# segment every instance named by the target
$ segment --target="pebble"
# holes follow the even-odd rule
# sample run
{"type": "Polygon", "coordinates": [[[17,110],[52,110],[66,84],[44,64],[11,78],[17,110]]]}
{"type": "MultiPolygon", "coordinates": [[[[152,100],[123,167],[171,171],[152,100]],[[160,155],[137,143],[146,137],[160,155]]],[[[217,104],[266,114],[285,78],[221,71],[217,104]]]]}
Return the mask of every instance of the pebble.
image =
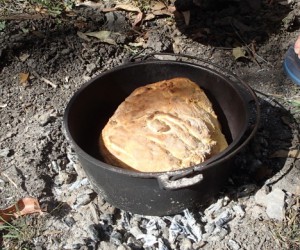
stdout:
{"type": "Polygon", "coordinates": [[[239,244],[239,243],[234,240],[230,239],[228,242],[228,247],[232,250],[239,250],[241,248],[239,244]]]}
{"type": "Polygon", "coordinates": [[[95,193],[94,192],[86,193],[86,192],[81,194],[77,197],[74,207],[76,209],[81,206],[89,204],[95,197],[95,193]]]}
{"type": "Polygon", "coordinates": [[[41,126],[45,126],[55,118],[58,116],[58,113],[53,109],[50,110],[44,113],[35,115],[35,119],[38,121],[41,126]]]}
{"type": "Polygon", "coordinates": [[[221,213],[215,220],[215,222],[216,226],[221,227],[222,227],[230,221],[233,217],[234,216],[230,213],[229,209],[227,209],[221,213]]]}
{"type": "Polygon", "coordinates": [[[279,220],[283,220],[285,217],[285,193],[280,189],[276,189],[267,195],[267,197],[266,212],[269,218],[279,220]]]}
{"type": "Polygon", "coordinates": [[[117,250],[131,250],[131,248],[125,245],[119,245],[117,248],[117,250]]]}
{"type": "Polygon", "coordinates": [[[76,176],[74,174],[70,174],[64,171],[60,171],[58,175],[56,176],[54,181],[56,185],[70,184],[71,183],[75,180],[76,176]]]}
{"type": "Polygon", "coordinates": [[[260,188],[262,189],[259,189],[256,193],[254,197],[256,204],[263,206],[266,206],[266,200],[267,194],[265,189],[264,188],[260,188]]]}
{"type": "Polygon", "coordinates": [[[9,155],[10,151],[10,149],[8,148],[3,148],[5,149],[0,149],[0,157],[7,157],[9,155]]]}
{"type": "Polygon", "coordinates": [[[123,238],[121,233],[117,232],[118,231],[113,231],[110,236],[110,242],[113,243],[118,246],[122,244],[122,238],[123,238]]]}
{"type": "Polygon", "coordinates": [[[192,248],[192,243],[190,239],[186,238],[185,238],[181,241],[180,248],[180,249],[185,250],[191,250],[192,248]]]}
{"type": "Polygon", "coordinates": [[[117,246],[116,247],[113,243],[102,241],[101,241],[99,246],[98,249],[99,250],[116,250],[118,249],[117,246]]]}
{"type": "Polygon", "coordinates": [[[232,208],[236,215],[240,218],[244,218],[245,214],[245,212],[241,205],[234,205],[236,206],[232,206],[234,207],[232,208]]]}
{"type": "Polygon", "coordinates": [[[255,202],[259,205],[266,207],[266,212],[268,216],[270,219],[283,220],[285,215],[285,194],[282,190],[277,188],[272,191],[268,194],[266,192],[264,188],[263,188],[259,190],[258,190],[254,198],[255,198],[255,202]]]}
{"type": "Polygon", "coordinates": [[[90,236],[92,240],[96,241],[96,242],[101,240],[100,235],[100,231],[98,227],[96,226],[98,225],[92,225],[94,224],[88,226],[88,231],[90,236]]]}
{"type": "Polygon", "coordinates": [[[66,224],[67,226],[71,227],[76,223],[73,217],[70,217],[68,216],[63,219],[63,220],[66,224]]]}

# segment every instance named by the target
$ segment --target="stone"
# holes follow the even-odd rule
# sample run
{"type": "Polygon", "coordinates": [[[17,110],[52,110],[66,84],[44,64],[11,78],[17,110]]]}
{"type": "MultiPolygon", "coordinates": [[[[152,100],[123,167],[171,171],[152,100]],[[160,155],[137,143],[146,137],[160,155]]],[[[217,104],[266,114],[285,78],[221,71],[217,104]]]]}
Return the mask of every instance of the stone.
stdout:
{"type": "Polygon", "coordinates": [[[219,215],[218,216],[214,221],[216,226],[221,227],[222,227],[226,224],[231,220],[232,220],[233,216],[230,211],[230,210],[227,209],[224,211],[219,215]]]}
{"type": "Polygon", "coordinates": [[[241,248],[239,243],[234,240],[230,239],[228,242],[228,245],[229,249],[234,250],[239,250],[241,248]]]}
{"type": "Polygon", "coordinates": [[[127,247],[129,246],[123,245],[119,245],[117,249],[118,250],[129,250],[132,248],[127,247]]]}
{"type": "Polygon", "coordinates": [[[101,241],[99,245],[98,250],[117,250],[117,245],[116,247],[113,243],[102,241],[101,241]]]}
{"type": "Polygon", "coordinates": [[[0,157],[7,157],[9,155],[10,151],[10,149],[8,148],[3,148],[5,149],[0,149],[0,157]]]}
{"type": "Polygon", "coordinates": [[[280,220],[280,221],[284,219],[285,217],[285,193],[280,189],[274,189],[272,192],[267,195],[266,214],[267,212],[268,217],[272,219],[280,220]]]}
{"type": "Polygon", "coordinates": [[[116,231],[113,231],[110,236],[110,242],[116,244],[114,245],[118,245],[118,246],[122,244],[122,239],[123,241],[122,237],[123,238],[121,233],[116,231]]]}
{"type": "Polygon", "coordinates": [[[180,249],[185,250],[191,250],[192,248],[192,243],[190,239],[186,238],[185,238],[181,241],[180,248],[180,249]]]}
{"type": "Polygon", "coordinates": [[[236,213],[234,214],[240,218],[244,218],[245,214],[245,212],[242,206],[238,204],[238,205],[233,206],[233,211],[236,213]]]}
{"type": "Polygon", "coordinates": [[[267,194],[264,188],[260,188],[262,189],[259,189],[256,193],[254,197],[256,204],[263,206],[267,206],[266,205],[267,194]]]}

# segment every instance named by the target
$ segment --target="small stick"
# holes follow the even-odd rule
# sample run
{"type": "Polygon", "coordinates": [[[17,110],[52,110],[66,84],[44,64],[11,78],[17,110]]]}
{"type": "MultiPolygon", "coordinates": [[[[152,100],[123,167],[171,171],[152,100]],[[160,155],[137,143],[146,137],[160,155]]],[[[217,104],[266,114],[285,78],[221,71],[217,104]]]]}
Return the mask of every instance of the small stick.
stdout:
{"type": "Polygon", "coordinates": [[[45,78],[40,76],[37,72],[33,71],[32,72],[37,78],[41,78],[39,79],[43,81],[54,88],[58,88],[56,87],[58,86],[49,80],[45,78]]]}
{"type": "Polygon", "coordinates": [[[18,188],[17,184],[7,175],[8,174],[3,173],[1,174],[8,179],[16,188],[17,190],[18,188]]]}
{"type": "MultiPolygon", "coordinates": [[[[267,65],[271,66],[273,68],[274,66],[269,62],[259,55],[254,51],[253,52],[249,45],[247,45],[247,44],[241,36],[234,25],[233,24],[232,22],[231,25],[233,27],[234,31],[239,38],[245,45],[248,49],[250,51],[264,62],[268,64],[267,65]]],[[[256,63],[258,63],[257,61],[256,63]]]]}
{"type": "Polygon", "coordinates": [[[53,83],[49,80],[43,77],[40,77],[40,79],[44,81],[44,82],[48,84],[54,88],[57,88],[57,85],[53,83]]]}
{"type": "Polygon", "coordinates": [[[48,15],[46,14],[32,14],[34,15],[26,14],[14,14],[16,15],[4,16],[0,16],[0,20],[33,20],[42,19],[48,17],[48,15]]]}

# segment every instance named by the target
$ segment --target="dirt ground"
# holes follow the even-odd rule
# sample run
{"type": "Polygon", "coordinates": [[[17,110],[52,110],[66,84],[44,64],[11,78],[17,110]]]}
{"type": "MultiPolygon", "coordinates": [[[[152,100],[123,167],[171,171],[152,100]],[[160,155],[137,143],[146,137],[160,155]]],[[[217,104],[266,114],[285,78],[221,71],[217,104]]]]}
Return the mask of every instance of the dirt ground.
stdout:
{"type": "MultiPolygon", "coordinates": [[[[141,9],[149,20],[138,23],[137,12],[124,8],[114,9],[110,1],[102,1],[96,6],[82,2],[61,15],[55,16],[41,10],[3,11],[0,17],[0,115],[1,119],[0,136],[0,208],[5,208],[25,197],[34,197],[39,201],[44,214],[34,214],[16,219],[8,229],[0,228],[0,248],[7,249],[211,249],[300,249],[299,223],[299,209],[300,181],[299,144],[300,96],[299,87],[286,77],[282,66],[284,55],[300,33],[299,0],[263,2],[260,9],[249,5],[248,1],[237,0],[227,2],[221,1],[204,8],[192,7],[188,26],[179,11],[174,14],[161,7],[141,9]],[[166,242],[163,232],[159,236],[165,243],[155,242],[150,247],[132,231],[133,223],[126,228],[120,221],[125,212],[110,205],[94,191],[87,178],[63,132],[63,117],[66,106],[71,97],[85,82],[103,72],[128,62],[134,55],[146,55],[154,52],[163,52],[192,55],[211,62],[232,72],[252,87],[259,99],[261,111],[261,120],[257,134],[245,150],[235,157],[235,171],[214,201],[223,200],[222,210],[242,207],[243,215],[239,217],[235,209],[235,216],[214,235],[197,240],[182,236],[171,242],[166,242]],[[258,192],[263,190],[269,193],[275,190],[284,191],[284,202],[282,208],[285,220],[281,222],[266,214],[266,207],[258,202],[258,192]],[[10,231],[18,232],[16,239],[7,236],[10,231]],[[91,32],[106,31],[111,33],[97,33],[98,39],[91,32]]],[[[207,222],[198,218],[206,212],[208,205],[201,208],[194,208],[193,213],[202,229],[202,234],[208,233],[207,222]]],[[[136,215],[131,215],[140,225],[150,218],[136,215]]]]}

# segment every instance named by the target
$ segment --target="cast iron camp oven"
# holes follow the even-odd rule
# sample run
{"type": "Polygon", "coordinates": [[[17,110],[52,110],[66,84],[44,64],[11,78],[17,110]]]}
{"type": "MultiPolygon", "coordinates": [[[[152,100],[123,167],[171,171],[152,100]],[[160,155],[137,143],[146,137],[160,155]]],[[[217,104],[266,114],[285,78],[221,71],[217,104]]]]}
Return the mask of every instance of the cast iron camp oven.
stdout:
{"type": "Polygon", "coordinates": [[[78,156],[80,162],[95,190],[111,204],[121,209],[134,213],[146,215],[169,215],[179,213],[185,209],[205,204],[217,193],[228,178],[232,169],[232,159],[249,141],[254,135],[257,129],[259,117],[259,105],[255,94],[249,86],[231,73],[208,62],[198,59],[197,64],[179,60],[159,60],[152,57],[150,59],[128,63],[101,74],[89,81],[77,91],[68,104],[64,116],[64,125],[67,137],[78,156]],[[105,163],[99,151],[98,142],[101,131],[108,120],[117,108],[134,89],[140,86],[175,77],[186,77],[197,83],[205,92],[212,103],[229,145],[227,149],[201,164],[177,171],[144,173],[124,169],[114,166],[105,163]]]}

